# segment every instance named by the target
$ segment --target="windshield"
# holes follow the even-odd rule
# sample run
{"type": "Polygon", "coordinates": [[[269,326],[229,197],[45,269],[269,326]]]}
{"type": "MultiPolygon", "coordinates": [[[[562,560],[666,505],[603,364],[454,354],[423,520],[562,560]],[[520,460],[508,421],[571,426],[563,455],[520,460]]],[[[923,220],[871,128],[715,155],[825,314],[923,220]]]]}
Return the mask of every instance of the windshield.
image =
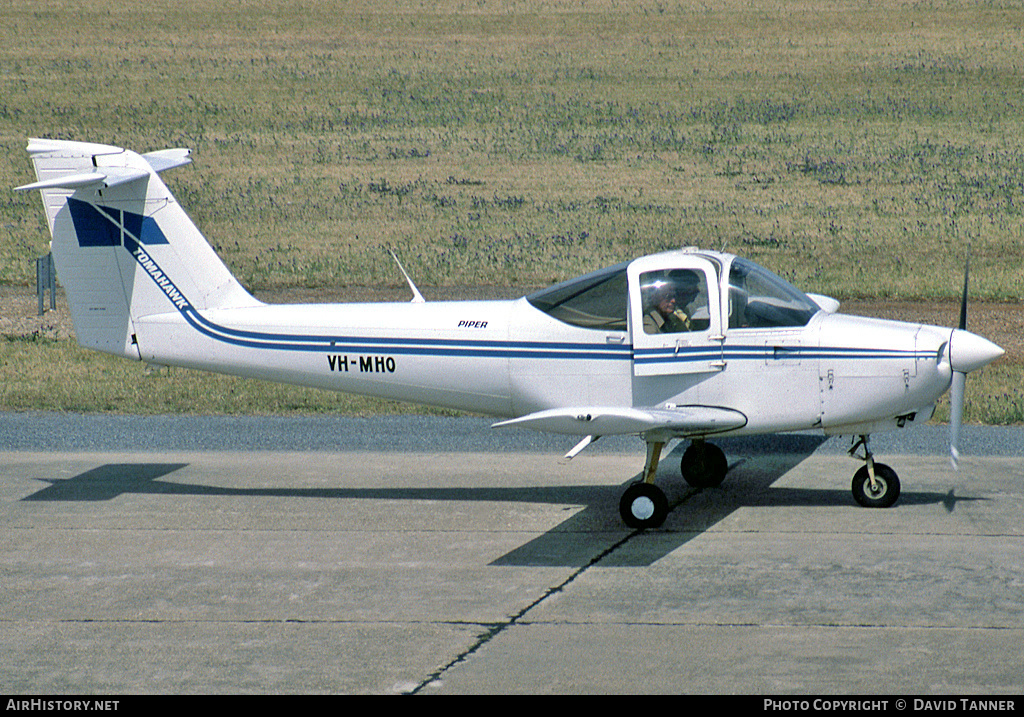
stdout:
{"type": "Polygon", "coordinates": [[[818,305],[793,285],[759,265],[741,258],[735,258],[732,263],[729,275],[729,328],[797,327],[804,326],[819,309],[818,305]]]}
{"type": "Polygon", "coordinates": [[[590,329],[627,330],[627,289],[626,270],[628,263],[624,263],[567,281],[537,292],[526,297],[530,304],[558,320],[572,325],[590,329]]]}

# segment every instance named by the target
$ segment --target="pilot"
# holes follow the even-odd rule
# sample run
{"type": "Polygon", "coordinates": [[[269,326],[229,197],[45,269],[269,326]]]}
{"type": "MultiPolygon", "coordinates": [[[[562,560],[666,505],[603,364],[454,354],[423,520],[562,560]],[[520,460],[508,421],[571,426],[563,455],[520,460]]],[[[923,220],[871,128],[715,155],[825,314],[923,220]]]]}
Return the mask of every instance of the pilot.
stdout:
{"type": "Polygon", "coordinates": [[[653,288],[643,320],[645,333],[651,334],[660,333],[674,333],[690,331],[700,328],[694,325],[690,305],[699,294],[698,277],[691,272],[682,272],[658,281],[653,288]]]}

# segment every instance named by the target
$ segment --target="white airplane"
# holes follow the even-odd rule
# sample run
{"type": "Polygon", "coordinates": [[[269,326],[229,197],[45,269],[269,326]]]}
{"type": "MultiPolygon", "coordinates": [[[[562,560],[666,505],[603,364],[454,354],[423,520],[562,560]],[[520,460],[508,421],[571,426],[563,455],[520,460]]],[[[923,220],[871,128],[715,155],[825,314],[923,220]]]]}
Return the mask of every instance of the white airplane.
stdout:
{"type": "Polygon", "coordinates": [[[997,359],[1004,351],[988,340],[966,331],[966,275],[960,327],[955,329],[842,315],[834,298],[806,294],[759,265],[731,254],[689,248],[640,258],[585,275],[512,301],[426,302],[402,268],[414,295],[411,303],[267,305],[253,298],[235,279],[163,183],[158,172],[190,163],[187,148],[142,154],[101,144],[34,139],[27,146],[39,180],[16,190],[41,190],[55,261],[70,304],[77,339],[82,346],[153,364],[185,367],[445,407],[505,418],[494,426],[515,426],[581,437],[567,459],[601,436],[636,433],[647,442],[647,456],[642,478],[625,489],[619,508],[625,524],[635,528],[658,527],[668,513],[667,497],[653,482],[664,445],[675,438],[691,441],[681,460],[682,477],[696,487],[720,485],[729,468],[723,451],[707,441],[710,436],[762,434],[814,429],[858,438],[850,453],[863,449],[864,465],[853,478],[853,496],[864,507],[888,507],[898,499],[900,483],[894,470],[873,460],[868,435],[929,420],[939,397],[952,385],[951,451],[955,464],[966,374],[997,359]]]}

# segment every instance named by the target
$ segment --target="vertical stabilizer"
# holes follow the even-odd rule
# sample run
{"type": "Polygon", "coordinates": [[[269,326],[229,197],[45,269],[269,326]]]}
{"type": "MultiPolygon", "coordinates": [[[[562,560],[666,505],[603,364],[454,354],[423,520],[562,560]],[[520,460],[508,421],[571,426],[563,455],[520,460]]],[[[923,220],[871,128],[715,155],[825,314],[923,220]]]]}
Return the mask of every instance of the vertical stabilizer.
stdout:
{"type": "Polygon", "coordinates": [[[160,179],[158,172],[188,163],[188,150],[168,150],[142,155],[117,147],[90,143],[32,139],[28,146],[38,181],[16,190],[40,190],[52,239],[51,246],[58,273],[67,294],[78,342],[87,347],[136,359],[140,357],[133,323],[140,317],[171,312],[260,305],[232,275],[160,179]]]}

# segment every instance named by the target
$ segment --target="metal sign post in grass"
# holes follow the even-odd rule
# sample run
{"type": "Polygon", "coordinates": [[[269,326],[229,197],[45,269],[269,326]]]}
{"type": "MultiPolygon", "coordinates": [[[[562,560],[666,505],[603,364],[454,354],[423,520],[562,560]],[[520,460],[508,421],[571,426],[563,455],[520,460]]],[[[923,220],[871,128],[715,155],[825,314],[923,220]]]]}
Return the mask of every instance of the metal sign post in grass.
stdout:
{"type": "Polygon", "coordinates": [[[53,260],[52,253],[47,253],[49,254],[36,258],[37,295],[38,299],[38,315],[42,316],[45,312],[44,305],[44,297],[47,290],[50,292],[50,310],[56,310],[56,272],[53,260]]]}

